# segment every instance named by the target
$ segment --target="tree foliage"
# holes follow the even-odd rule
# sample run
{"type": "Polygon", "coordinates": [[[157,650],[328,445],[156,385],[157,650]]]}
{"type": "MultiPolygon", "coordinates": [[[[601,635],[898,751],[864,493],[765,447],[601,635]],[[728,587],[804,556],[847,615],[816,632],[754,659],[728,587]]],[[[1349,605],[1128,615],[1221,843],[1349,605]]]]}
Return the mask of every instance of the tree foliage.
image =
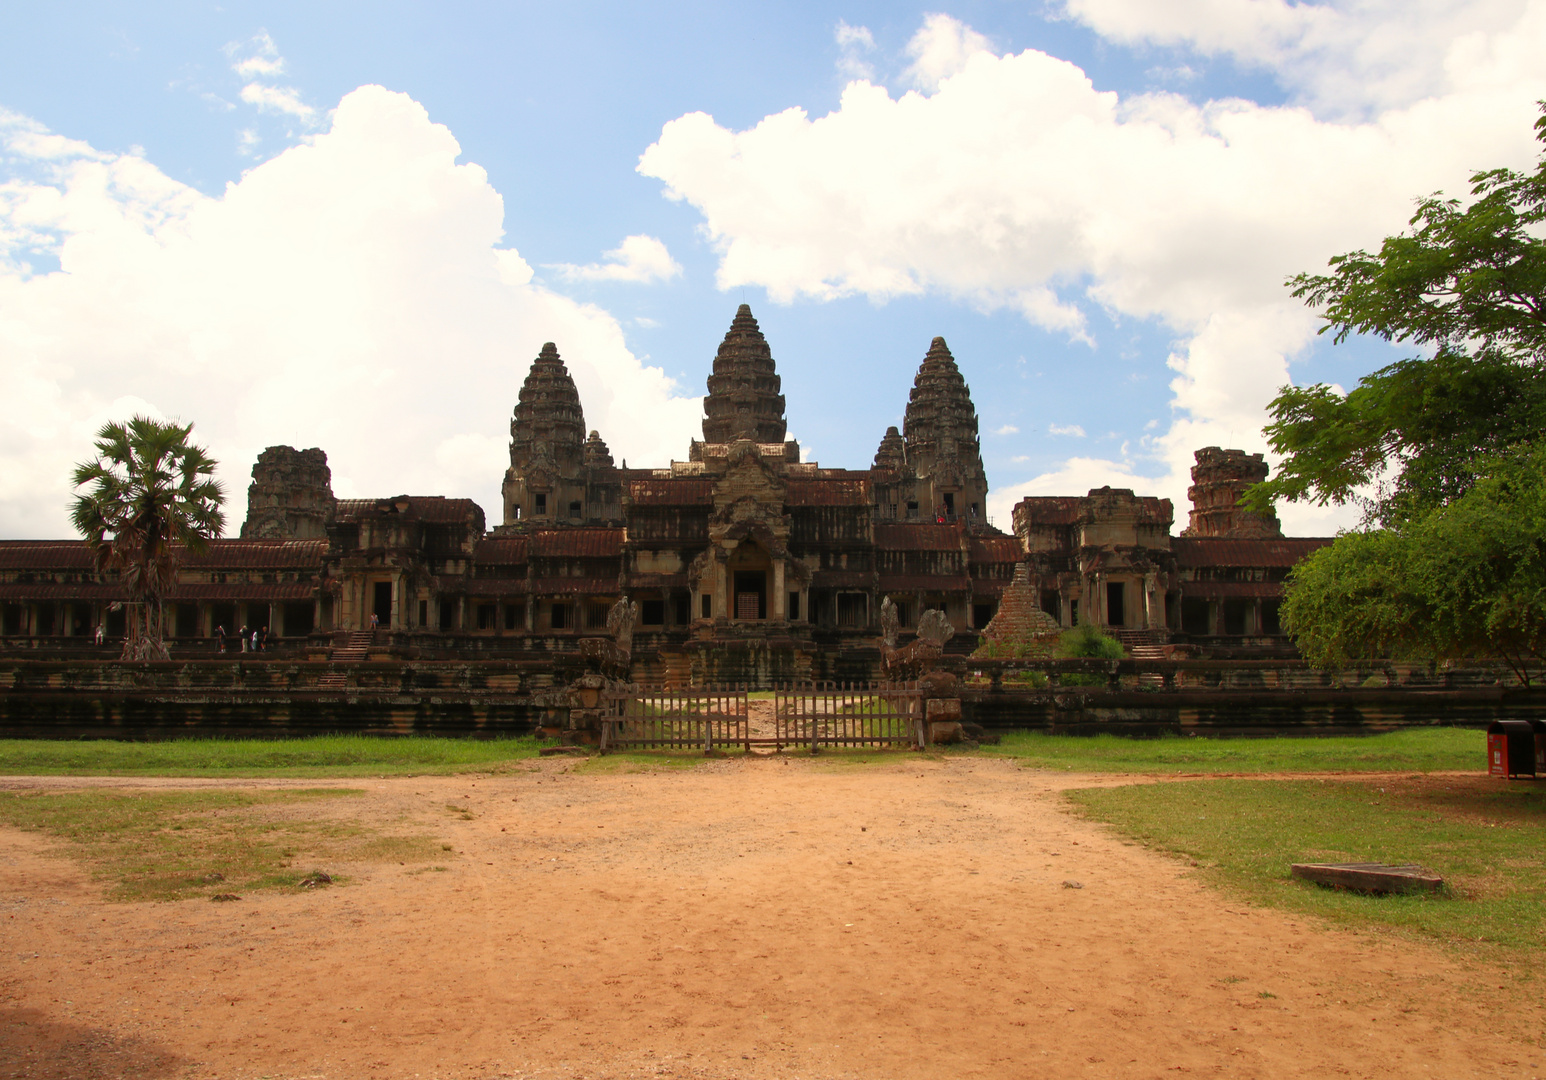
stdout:
{"type": "Polygon", "coordinates": [[[183,551],[199,552],[224,529],[223,487],[211,477],[216,464],[203,449],[188,442],[193,427],[136,416],[126,424],[106,423],[96,435],[96,459],[77,466],[72,477],[77,488],[90,487],[75,498],[71,520],[91,548],[99,572],[116,572],[130,595],[128,633],[122,657],[126,660],[167,659],[164,637],[164,600],[175,584],[177,565],[183,551]]]}
{"type": "MultiPolygon", "coordinates": [[[[1533,441],[1546,426],[1546,240],[1539,235],[1546,220],[1546,155],[1532,172],[1492,169],[1472,175],[1470,205],[1435,194],[1419,201],[1409,232],[1385,239],[1377,255],[1360,250],[1332,258],[1328,275],[1301,274],[1288,281],[1294,295],[1318,310],[1338,343],[1355,333],[1427,347],[1433,355],[1400,361],[1368,375],[1345,397],[1324,384],[1283,388],[1268,408],[1274,420],[1265,430],[1273,450],[1282,457],[1276,476],[1249,491],[1248,502],[1261,511],[1277,499],[1343,504],[1358,498],[1360,490],[1382,482],[1386,485],[1370,507],[1374,520],[1395,523],[1459,498],[1476,482],[1483,462],[1533,441]]],[[[1546,146],[1546,105],[1543,101],[1536,137],[1546,146]]]]}
{"type": "Polygon", "coordinates": [[[1546,446],[1478,463],[1478,478],[1465,493],[1443,506],[1388,528],[1347,533],[1299,563],[1289,575],[1283,608],[1283,621],[1307,659],[1318,666],[1341,667],[1355,661],[1383,657],[1432,661],[1501,656],[1527,686],[1546,663],[1546,446]]]}

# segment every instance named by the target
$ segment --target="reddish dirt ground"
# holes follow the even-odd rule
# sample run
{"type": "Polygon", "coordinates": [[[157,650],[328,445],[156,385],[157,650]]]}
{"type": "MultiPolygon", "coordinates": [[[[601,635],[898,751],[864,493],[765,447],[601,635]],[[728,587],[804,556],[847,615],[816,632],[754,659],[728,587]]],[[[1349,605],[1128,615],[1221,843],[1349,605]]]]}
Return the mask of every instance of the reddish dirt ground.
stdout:
{"type": "MultiPolygon", "coordinates": [[[[1092,781],[963,756],[929,762],[899,754],[896,764],[844,766],[792,757],[716,760],[689,771],[578,775],[568,760],[509,776],[348,780],[368,793],[350,802],[353,815],[433,833],[455,846],[444,873],[383,864],[344,867],[350,883],[312,893],[252,892],[240,902],[107,903],[82,869],[34,834],[0,831],[0,1077],[223,1077],[816,1078],[1097,1077],[1533,1077],[1546,1075],[1542,1009],[1496,972],[1405,941],[1316,927],[1295,916],[1247,907],[1199,884],[1189,866],[1133,846],[1061,809],[1059,790],[1092,781]],[[467,806],[471,821],[446,813],[451,800],[467,806]]],[[[81,786],[82,780],[0,780],[0,788],[81,786]]],[[[188,786],[196,781],[118,781],[109,785],[188,786]]]]}

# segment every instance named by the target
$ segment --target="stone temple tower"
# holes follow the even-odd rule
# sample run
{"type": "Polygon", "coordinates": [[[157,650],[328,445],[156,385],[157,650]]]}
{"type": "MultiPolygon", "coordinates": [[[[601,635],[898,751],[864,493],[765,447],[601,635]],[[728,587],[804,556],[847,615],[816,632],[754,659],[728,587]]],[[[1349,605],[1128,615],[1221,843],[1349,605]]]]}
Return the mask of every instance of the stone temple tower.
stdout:
{"type": "Polygon", "coordinates": [[[1193,483],[1187,493],[1192,504],[1188,526],[1180,535],[1191,537],[1220,537],[1246,539],[1265,539],[1282,537],[1281,526],[1275,514],[1261,515],[1240,507],[1238,503],[1246,488],[1267,478],[1268,467],[1261,453],[1247,455],[1243,450],[1207,447],[1196,451],[1192,475],[1193,483]]]}
{"type": "Polygon", "coordinates": [[[522,385],[511,425],[510,462],[502,488],[505,525],[527,520],[568,520],[585,517],[586,483],[584,473],[587,434],[578,391],[553,342],[545,343],[522,385]]]}
{"type": "Polygon", "coordinates": [[[707,384],[709,393],[704,402],[703,434],[706,443],[728,443],[742,438],[763,444],[784,442],[786,436],[785,401],[770,349],[748,305],[742,303],[718,351],[707,384]]]}
{"type": "Polygon", "coordinates": [[[325,452],[318,448],[301,450],[282,445],[265,448],[252,468],[253,479],[248,491],[248,513],[240,531],[241,539],[326,539],[327,526],[333,522],[337,503],[331,487],[331,475],[325,452]]]}
{"type": "Polygon", "coordinates": [[[917,374],[904,416],[903,432],[907,469],[914,481],[912,502],[917,502],[916,517],[985,523],[987,483],[980,452],[978,419],[966,384],[943,337],[935,337],[917,374]]]}

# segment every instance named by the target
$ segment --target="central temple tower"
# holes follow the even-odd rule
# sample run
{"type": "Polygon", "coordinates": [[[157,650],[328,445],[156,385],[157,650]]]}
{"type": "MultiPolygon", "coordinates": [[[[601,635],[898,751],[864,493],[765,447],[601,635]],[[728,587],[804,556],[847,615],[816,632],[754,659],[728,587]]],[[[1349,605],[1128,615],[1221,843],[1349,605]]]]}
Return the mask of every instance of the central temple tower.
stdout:
{"type": "Polygon", "coordinates": [[[784,442],[786,436],[785,401],[770,349],[748,305],[742,303],[718,351],[707,384],[709,393],[704,400],[703,435],[706,443],[729,443],[743,438],[763,444],[784,442]]]}

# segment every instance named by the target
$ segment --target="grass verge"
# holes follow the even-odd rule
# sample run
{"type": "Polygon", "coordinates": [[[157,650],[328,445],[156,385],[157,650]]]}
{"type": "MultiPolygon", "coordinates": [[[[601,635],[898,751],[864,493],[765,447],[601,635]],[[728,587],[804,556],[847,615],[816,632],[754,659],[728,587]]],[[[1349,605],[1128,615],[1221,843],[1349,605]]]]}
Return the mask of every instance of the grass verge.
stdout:
{"type": "Polygon", "coordinates": [[[1379,735],[1333,737],[1218,738],[1177,736],[1143,739],[1110,735],[1062,736],[1031,732],[1005,733],[1000,744],[981,748],[983,753],[1010,757],[1028,766],[1085,772],[1332,772],[1481,770],[1486,766],[1486,736],[1481,730],[1454,728],[1404,729],[1379,735]]]}
{"type": "Polygon", "coordinates": [[[1226,778],[1076,790],[1066,796],[1082,814],[1110,824],[1133,839],[1194,861],[1207,879],[1241,893],[1249,900],[1347,924],[1389,928],[1505,959],[1525,950],[1537,957],[1546,949],[1546,789],[1477,777],[1416,777],[1391,780],[1263,780],[1226,778]],[[1443,875],[1447,892],[1428,896],[1378,896],[1331,890],[1288,877],[1291,862],[1417,862],[1443,875]]]}
{"type": "Polygon", "coordinates": [[[103,740],[0,740],[0,775],[139,775],[249,778],[258,777],[333,777],[462,773],[476,771],[497,771],[511,763],[536,756],[541,742],[531,737],[485,740],[409,736],[386,738],[351,735],[335,735],[310,738],[264,740],[186,739],[146,742],[103,740]]]}
{"type": "Polygon", "coordinates": [[[107,899],[123,901],[171,900],[269,888],[299,887],[308,873],[339,861],[420,863],[446,859],[442,845],[428,836],[387,835],[349,820],[332,819],[319,811],[318,802],[359,795],[347,789],[308,789],[273,792],[193,791],[159,792],[85,791],[0,793],[0,822],[65,841],[67,853],[85,859],[95,878],[107,885],[107,899]]]}

